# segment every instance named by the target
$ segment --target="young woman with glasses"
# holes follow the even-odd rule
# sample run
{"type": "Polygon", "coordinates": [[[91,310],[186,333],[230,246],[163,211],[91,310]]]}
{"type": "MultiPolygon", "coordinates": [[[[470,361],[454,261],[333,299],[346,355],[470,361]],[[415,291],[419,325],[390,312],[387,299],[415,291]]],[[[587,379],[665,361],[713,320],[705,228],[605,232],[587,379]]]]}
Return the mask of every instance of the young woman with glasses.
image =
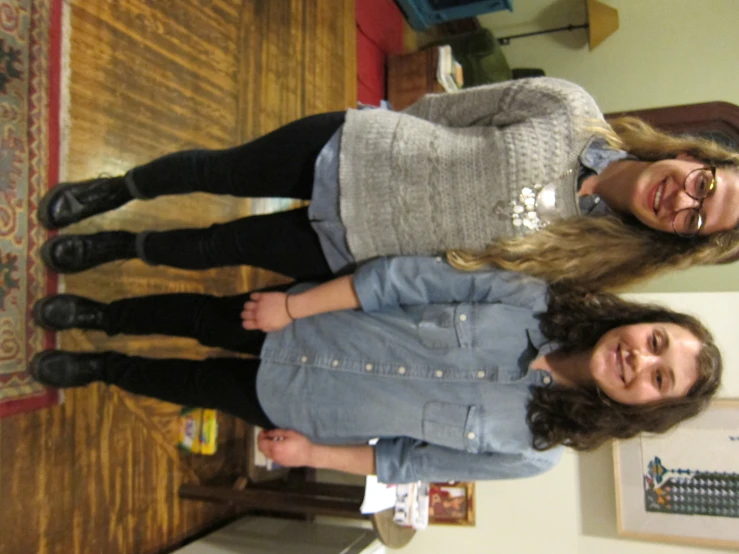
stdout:
{"type": "Polygon", "coordinates": [[[195,150],[171,154],[130,170],[123,176],[60,184],[49,192],[39,205],[38,218],[48,229],[57,229],[139,199],[198,191],[247,197],[287,197],[310,200],[310,206],[273,214],[253,216],[206,228],[134,233],[119,231],[53,237],[41,250],[45,263],[55,271],[71,273],[116,260],[139,258],[151,264],[197,269],[231,265],[253,265],[301,279],[326,278],[379,255],[431,255],[451,250],[450,261],[461,269],[491,265],[535,275],[551,282],[575,281],[589,288],[616,287],[674,268],[734,261],[739,255],[739,154],[706,140],[664,134],[631,117],[607,125],[591,96],[576,85],[557,79],[536,77],[425,97],[404,111],[358,110],[312,116],[292,123],[242,146],[220,151],[195,150]]]}

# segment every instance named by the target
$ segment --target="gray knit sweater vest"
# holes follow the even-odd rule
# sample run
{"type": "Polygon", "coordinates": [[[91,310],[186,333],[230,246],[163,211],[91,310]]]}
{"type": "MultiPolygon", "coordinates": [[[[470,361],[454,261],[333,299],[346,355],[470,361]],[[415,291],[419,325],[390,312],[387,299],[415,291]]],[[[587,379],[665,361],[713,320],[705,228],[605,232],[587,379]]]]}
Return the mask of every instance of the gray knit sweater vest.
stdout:
{"type": "Polygon", "coordinates": [[[535,78],[510,81],[443,94],[428,95],[401,113],[384,110],[349,110],[343,132],[340,155],[340,212],[350,251],[357,261],[380,255],[431,255],[453,248],[482,249],[496,238],[519,236],[531,230],[514,224],[512,218],[500,212],[519,198],[523,189],[538,184],[554,183],[558,199],[557,216],[565,218],[579,215],[576,199],[576,184],[580,154],[592,136],[591,128],[603,122],[602,115],[592,97],[576,84],[554,78],[535,78]]]}

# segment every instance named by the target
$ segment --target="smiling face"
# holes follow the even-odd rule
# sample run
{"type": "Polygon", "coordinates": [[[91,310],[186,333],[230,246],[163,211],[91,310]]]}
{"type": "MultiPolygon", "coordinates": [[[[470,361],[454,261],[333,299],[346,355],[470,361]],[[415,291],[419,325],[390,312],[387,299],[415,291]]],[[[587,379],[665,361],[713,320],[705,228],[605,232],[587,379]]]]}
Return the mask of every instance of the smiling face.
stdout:
{"type": "MultiPolygon", "coordinates": [[[[707,165],[684,154],[675,159],[662,160],[655,162],[632,162],[630,170],[619,175],[618,181],[609,185],[604,198],[609,205],[617,211],[631,214],[646,226],[659,230],[672,233],[674,229],[672,223],[674,215],[678,210],[698,207],[698,202],[686,194],[683,188],[683,183],[690,172],[707,165]]],[[[734,228],[739,220],[739,173],[734,169],[717,168],[715,192],[705,199],[701,213],[705,221],[700,233],[704,235],[734,228]]]]}
{"type": "Polygon", "coordinates": [[[618,327],[604,334],[593,349],[589,363],[590,376],[598,387],[611,399],[624,404],[636,405],[685,396],[698,380],[698,356],[702,348],[700,341],[689,331],[678,325],[670,323],[645,323],[618,327]]]}

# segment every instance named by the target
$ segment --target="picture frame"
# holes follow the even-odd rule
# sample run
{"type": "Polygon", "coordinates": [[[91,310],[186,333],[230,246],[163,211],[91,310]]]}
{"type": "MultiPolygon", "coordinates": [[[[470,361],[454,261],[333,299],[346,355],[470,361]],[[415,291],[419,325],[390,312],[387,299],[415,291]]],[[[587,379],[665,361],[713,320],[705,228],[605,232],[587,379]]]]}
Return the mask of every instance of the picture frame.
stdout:
{"type": "Polygon", "coordinates": [[[613,447],[616,494],[618,534],[637,539],[700,546],[739,548],[739,400],[715,400],[704,413],[679,425],[675,430],[660,436],[647,435],[624,441],[615,441],[613,447]]]}
{"type": "Polygon", "coordinates": [[[448,482],[446,483],[431,483],[429,489],[429,524],[435,524],[454,525],[475,526],[475,482],[448,482]]]}

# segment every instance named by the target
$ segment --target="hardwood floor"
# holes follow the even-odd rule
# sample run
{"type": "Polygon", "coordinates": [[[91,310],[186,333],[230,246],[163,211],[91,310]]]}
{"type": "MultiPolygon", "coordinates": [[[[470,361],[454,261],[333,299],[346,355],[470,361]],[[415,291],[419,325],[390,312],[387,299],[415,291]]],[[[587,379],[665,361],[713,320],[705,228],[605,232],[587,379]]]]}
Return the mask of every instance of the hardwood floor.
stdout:
{"type": "MultiPolygon", "coordinates": [[[[67,178],[76,180],[104,173],[117,174],[167,152],[191,148],[220,148],[246,141],[301,116],[356,105],[356,61],[354,0],[70,0],[71,38],[71,100],[67,178]]],[[[226,507],[178,500],[176,492],[180,483],[233,474],[246,460],[245,424],[221,415],[219,454],[211,459],[197,459],[176,450],[177,416],[180,407],[132,396],[115,389],[96,386],[68,392],[63,406],[0,420],[0,554],[158,553],[230,514],[226,507]]],[[[136,261],[112,264],[64,279],[66,290],[102,300],[162,292],[185,291],[227,294],[276,281],[282,277],[244,268],[192,272],[153,267],[136,261]]],[[[89,232],[105,228],[134,230],[202,226],[284,206],[280,201],[236,201],[231,197],[192,196],[131,203],[123,208],[72,227],[69,232],[89,232]]],[[[165,338],[108,338],[100,333],[66,332],[61,339],[62,348],[77,350],[112,349],[148,355],[200,357],[217,354],[188,340],[165,338]]]]}

